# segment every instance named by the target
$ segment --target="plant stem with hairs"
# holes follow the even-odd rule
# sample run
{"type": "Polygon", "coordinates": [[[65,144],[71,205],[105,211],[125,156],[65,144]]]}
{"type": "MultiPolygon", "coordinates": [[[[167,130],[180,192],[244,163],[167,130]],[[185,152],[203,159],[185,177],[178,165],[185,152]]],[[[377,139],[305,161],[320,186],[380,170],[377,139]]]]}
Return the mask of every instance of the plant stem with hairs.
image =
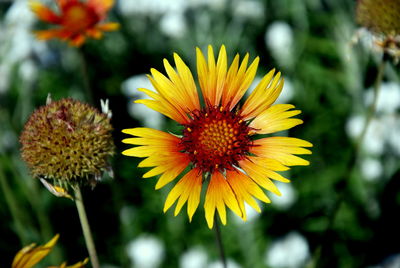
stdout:
{"type": "Polygon", "coordinates": [[[84,235],[86,246],[88,250],[90,258],[93,268],[98,268],[100,267],[95,246],[87,217],[85,209],[83,202],[81,191],[79,185],[74,188],[75,192],[75,201],[77,208],[81,224],[82,230],[84,235]]]}

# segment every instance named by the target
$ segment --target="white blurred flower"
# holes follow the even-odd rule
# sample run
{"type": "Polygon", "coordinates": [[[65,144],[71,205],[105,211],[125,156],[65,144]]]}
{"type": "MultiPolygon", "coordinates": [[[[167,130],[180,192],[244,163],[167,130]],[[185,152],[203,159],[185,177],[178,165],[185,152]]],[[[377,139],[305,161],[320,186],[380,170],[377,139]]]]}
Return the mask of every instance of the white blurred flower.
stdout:
{"type": "Polygon", "coordinates": [[[271,24],[267,30],[265,35],[265,39],[266,45],[269,49],[273,57],[283,66],[290,66],[294,60],[292,59],[293,53],[293,32],[291,26],[285,22],[281,21],[278,21],[271,24]]]}
{"type": "MultiPolygon", "coordinates": [[[[247,217],[246,221],[244,221],[239,217],[236,215],[234,215],[233,220],[239,225],[245,225],[255,220],[260,217],[261,213],[258,212],[252,207],[246,203],[245,202],[246,219],[247,217]]],[[[256,201],[261,208],[262,205],[257,199],[256,201]]]]}
{"type": "Polygon", "coordinates": [[[150,90],[154,90],[154,88],[145,74],[141,75],[136,75],[124,81],[121,86],[123,94],[133,99],[129,99],[128,109],[128,113],[133,117],[143,122],[146,126],[157,129],[160,129],[162,124],[164,120],[163,115],[149,108],[142,104],[135,104],[133,101],[137,99],[148,99],[149,97],[145,94],[137,90],[139,88],[145,88],[150,90]]]}
{"type": "Polygon", "coordinates": [[[161,241],[154,236],[146,235],[142,235],[135,240],[129,243],[127,247],[127,253],[133,265],[132,267],[143,268],[154,268],[159,267],[162,262],[164,258],[164,247],[161,241]]]}
{"type": "Polygon", "coordinates": [[[171,12],[167,12],[169,13],[164,14],[160,21],[160,30],[165,34],[170,37],[176,38],[180,38],[183,37],[186,32],[186,21],[184,15],[181,13],[171,12]]]}
{"type": "Polygon", "coordinates": [[[303,267],[310,255],[308,242],[303,236],[296,232],[292,232],[284,237],[272,243],[272,244],[267,251],[265,260],[265,264],[273,268],[292,268],[303,267]]]}
{"type": "Polygon", "coordinates": [[[4,18],[4,21],[7,26],[16,26],[24,28],[30,28],[33,24],[35,21],[35,17],[34,13],[30,10],[26,0],[15,0],[11,6],[8,10],[4,18]]]}
{"type": "MultiPolygon", "coordinates": [[[[375,119],[372,119],[369,125],[362,144],[363,149],[370,154],[379,155],[383,154],[386,137],[388,136],[388,129],[384,121],[379,120],[375,119]]],[[[346,125],[346,130],[349,136],[353,138],[353,139],[357,139],[361,133],[366,120],[364,116],[357,115],[351,117],[348,121],[346,125]]]]}
{"type": "MultiPolygon", "coordinates": [[[[213,262],[208,265],[207,268],[222,268],[224,267],[221,261],[219,260],[214,262],[213,262]]],[[[242,267],[231,259],[227,259],[227,268],[239,268],[242,267]]]]}
{"type": "Polygon", "coordinates": [[[273,205],[276,207],[284,210],[289,208],[296,201],[297,197],[297,195],[292,185],[293,184],[288,183],[276,182],[276,185],[280,191],[282,195],[278,196],[273,194],[269,196],[271,200],[273,205]]]}
{"type": "Polygon", "coordinates": [[[263,2],[254,0],[239,0],[241,1],[237,1],[234,5],[234,15],[238,17],[246,18],[251,19],[263,19],[264,15],[264,7],[263,2]]]}
{"type": "Polygon", "coordinates": [[[362,176],[365,180],[369,181],[373,181],[377,180],[381,176],[383,172],[383,168],[381,162],[374,158],[372,158],[368,157],[368,158],[363,159],[361,163],[361,170],[362,176]]]}
{"type": "Polygon", "coordinates": [[[393,123],[392,123],[390,128],[389,129],[388,143],[395,153],[400,156],[400,118],[393,118],[393,123]]]}
{"type": "Polygon", "coordinates": [[[222,9],[226,4],[226,1],[228,0],[187,0],[186,2],[188,6],[189,7],[198,8],[196,7],[203,6],[207,6],[211,8],[211,9],[218,10],[222,9]]]}
{"type": "Polygon", "coordinates": [[[162,14],[166,12],[177,11],[184,11],[186,8],[186,4],[185,0],[134,0],[136,1],[129,0],[117,1],[117,7],[119,11],[122,15],[127,16],[131,16],[136,14],[153,15],[157,15],[162,14]]]}
{"type": "Polygon", "coordinates": [[[149,79],[147,78],[146,74],[138,74],[140,75],[135,75],[129,78],[123,82],[121,86],[122,90],[122,93],[126,96],[133,97],[139,94],[138,90],[136,89],[140,88],[144,88],[152,90],[154,90],[154,88],[151,83],[149,79]]]}
{"type": "MultiPolygon", "coordinates": [[[[399,83],[391,82],[382,83],[378,96],[377,107],[377,112],[392,113],[396,111],[400,106],[400,87],[399,83]]],[[[371,88],[366,91],[365,96],[365,101],[366,105],[370,106],[373,100],[374,92],[373,88],[371,88]]]]}
{"type": "Polygon", "coordinates": [[[28,83],[31,83],[37,79],[38,73],[37,67],[33,60],[28,59],[24,61],[23,61],[19,67],[19,74],[22,79],[28,83]]]}
{"type": "Polygon", "coordinates": [[[281,93],[276,101],[276,103],[285,104],[289,102],[293,98],[294,92],[293,85],[290,79],[286,78],[284,80],[284,86],[281,93]]]}
{"type": "Polygon", "coordinates": [[[202,268],[206,267],[208,256],[207,258],[207,253],[201,248],[192,248],[187,251],[181,256],[180,261],[180,268],[202,268]]]}

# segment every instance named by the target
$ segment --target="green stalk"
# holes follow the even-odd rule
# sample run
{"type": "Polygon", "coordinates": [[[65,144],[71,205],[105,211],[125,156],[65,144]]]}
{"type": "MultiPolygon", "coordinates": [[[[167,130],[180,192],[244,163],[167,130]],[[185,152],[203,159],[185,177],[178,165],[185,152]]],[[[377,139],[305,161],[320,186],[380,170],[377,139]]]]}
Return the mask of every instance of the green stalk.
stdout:
{"type": "MultiPolygon", "coordinates": [[[[381,86],[383,79],[385,67],[387,60],[387,56],[385,53],[378,67],[377,75],[375,80],[374,87],[373,103],[369,106],[367,116],[361,132],[356,141],[355,147],[353,153],[354,161],[350,161],[343,176],[340,181],[344,183],[343,190],[347,188],[348,179],[353,173],[357,165],[358,160],[361,150],[363,142],[371,122],[376,112],[378,97],[380,92],[381,86]]],[[[338,213],[344,201],[345,192],[346,191],[342,190],[339,194],[333,207],[332,212],[328,216],[328,224],[322,239],[323,242],[314,252],[312,261],[308,267],[324,267],[323,258],[323,254],[327,244],[331,242],[329,236],[333,230],[333,227],[338,213]]]]}
{"type": "Polygon", "coordinates": [[[81,224],[82,229],[84,236],[87,249],[89,253],[90,258],[93,268],[98,268],[100,267],[95,246],[87,217],[80,188],[81,187],[77,186],[74,188],[75,192],[75,201],[77,208],[81,224]]]}
{"type": "Polygon", "coordinates": [[[220,229],[220,222],[218,218],[217,213],[215,213],[214,216],[214,227],[216,238],[216,240],[220,256],[221,261],[223,266],[223,268],[227,268],[227,263],[225,255],[225,253],[223,245],[222,237],[220,229]]]}
{"type": "Polygon", "coordinates": [[[14,199],[14,194],[11,189],[1,167],[0,168],[0,184],[4,194],[5,200],[10,210],[11,214],[12,217],[15,224],[16,232],[23,246],[24,245],[30,244],[28,240],[25,236],[24,227],[23,221],[19,212],[20,210],[17,203],[15,197],[14,199]]]}
{"type": "Polygon", "coordinates": [[[83,50],[82,49],[78,49],[79,58],[80,62],[80,66],[82,77],[83,85],[86,95],[87,99],[89,103],[94,104],[94,100],[91,88],[89,76],[88,72],[88,68],[83,50]]]}

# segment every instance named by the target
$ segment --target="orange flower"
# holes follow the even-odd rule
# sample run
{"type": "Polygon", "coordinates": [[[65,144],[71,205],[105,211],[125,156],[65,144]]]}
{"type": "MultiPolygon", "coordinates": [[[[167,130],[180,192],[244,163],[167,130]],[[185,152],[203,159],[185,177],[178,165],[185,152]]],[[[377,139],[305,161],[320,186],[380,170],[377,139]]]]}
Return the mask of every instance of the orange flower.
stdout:
{"type": "Polygon", "coordinates": [[[56,38],[69,42],[70,45],[80,47],[85,41],[87,36],[96,39],[101,39],[103,31],[113,31],[119,28],[119,23],[102,23],[100,22],[106,18],[107,13],[114,4],[114,0],[87,0],[87,2],[81,2],[78,0],[55,0],[58,6],[61,14],[57,14],[41,3],[37,1],[29,1],[29,3],[32,10],[37,16],[41,20],[48,23],[59,25],[61,27],[47,30],[36,31],[36,36],[38,39],[45,40],[56,38]]]}
{"type": "Polygon", "coordinates": [[[266,74],[246,100],[241,102],[256,73],[259,60],[258,56],[248,67],[249,55],[245,56],[241,63],[237,54],[229,68],[225,46],[221,48],[216,61],[213,50],[209,45],[207,61],[201,51],[197,48],[197,67],[200,90],[198,90],[191,71],[178,55],[174,54],[176,68],[172,67],[168,61],[164,59],[164,64],[168,77],[153,69],[149,78],[156,92],[141,88],[140,90],[152,98],[137,100],[136,103],[141,103],[171,118],[182,126],[180,136],[148,128],[123,129],[124,133],[135,136],[122,141],[137,146],[123,151],[124,155],[145,158],[138,167],[154,167],[143,175],[144,178],[161,175],[155,187],[159,189],[174,180],[182,173],[182,176],[167,197],[164,208],[165,213],[176,201],[175,216],[179,213],[186,202],[190,221],[198,206],[203,185],[208,184],[204,203],[205,215],[209,228],[213,226],[215,213],[217,209],[222,223],[226,224],[226,206],[246,221],[245,202],[260,213],[260,207],[254,198],[270,203],[262,188],[280,196],[278,189],[272,181],[290,182],[276,171],[285,171],[295,165],[306,165],[310,163],[296,154],[311,154],[310,150],[303,148],[313,146],[309,142],[299,139],[287,137],[265,137],[265,135],[292,128],[304,121],[292,117],[299,114],[300,110],[293,110],[294,106],[287,104],[273,104],[283,88],[283,78],[273,70],[266,74]]]}

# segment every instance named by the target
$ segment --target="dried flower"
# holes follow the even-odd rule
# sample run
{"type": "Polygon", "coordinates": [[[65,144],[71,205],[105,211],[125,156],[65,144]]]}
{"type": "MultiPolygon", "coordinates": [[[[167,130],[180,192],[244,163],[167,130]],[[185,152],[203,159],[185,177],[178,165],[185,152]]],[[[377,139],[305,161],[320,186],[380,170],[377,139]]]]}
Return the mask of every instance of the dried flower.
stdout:
{"type": "Polygon", "coordinates": [[[369,30],[373,35],[375,40],[375,44],[384,52],[392,56],[397,60],[400,56],[400,0],[357,0],[356,18],[358,23],[369,30]]]}
{"type": "Polygon", "coordinates": [[[71,186],[89,183],[94,186],[101,178],[102,174],[111,168],[108,162],[110,156],[114,154],[114,146],[111,133],[112,127],[109,117],[91,106],[72,99],[63,99],[58,101],[51,102],[37,109],[28,120],[20,137],[22,157],[30,169],[33,176],[41,179],[47,188],[63,196],[68,194],[64,192],[70,184],[71,186]]]}

